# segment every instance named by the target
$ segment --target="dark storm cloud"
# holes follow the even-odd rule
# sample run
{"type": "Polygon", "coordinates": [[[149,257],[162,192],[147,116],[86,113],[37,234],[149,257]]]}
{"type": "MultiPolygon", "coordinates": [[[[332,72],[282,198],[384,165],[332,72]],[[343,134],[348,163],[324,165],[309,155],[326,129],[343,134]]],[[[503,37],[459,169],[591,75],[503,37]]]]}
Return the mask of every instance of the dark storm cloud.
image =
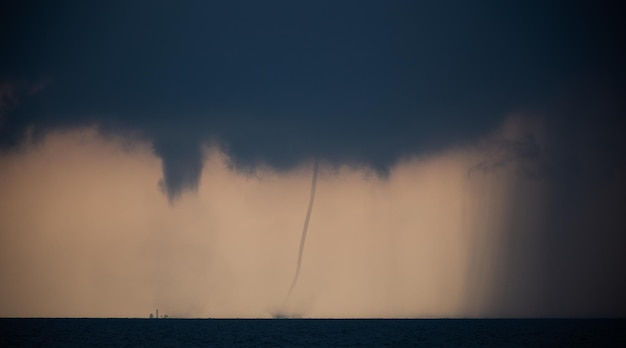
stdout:
{"type": "MultiPolygon", "coordinates": [[[[595,81],[606,81],[619,99],[623,90],[623,49],[618,36],[621,14],[618,3],[578,4],[571,2],[404,2],[400,1],[290,2],[152,2],[88,3],[73,1],[40,4],[21,1],[2,4],[3,53],[0,58],[0,77],[4,83],[51,81],[39,94],[26,96],[5,113],[1,134],[4,147],[17,143],[27,128],[40,133],[50,128],[95,124],[108,131],[131,131],[152,141],[157,155],[163,160],[164,183],[170,198],[197,185],[202,166],[201,145],[207,143],[220,143],[238,168],[253,168],[261,162],[280,169],[289,168],[316,155],[333,163],[344,162],[366,164],[383,173],[400,157],[464,143],[492,129],[507,113],[530,106],[542,108],[567,86],[595,81]]],[[[568,122],[566,115],[546,115],[557,122],[568,122]]]]}

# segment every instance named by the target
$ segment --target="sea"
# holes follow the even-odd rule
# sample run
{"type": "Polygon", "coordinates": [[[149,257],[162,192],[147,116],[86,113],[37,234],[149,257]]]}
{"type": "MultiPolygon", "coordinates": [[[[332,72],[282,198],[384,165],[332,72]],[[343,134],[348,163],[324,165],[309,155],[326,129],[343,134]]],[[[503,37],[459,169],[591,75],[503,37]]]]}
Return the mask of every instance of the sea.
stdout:
{"type": "Polygon", "coordinates": [[[626,347],[626,319],[95,319],[1,318],[0,323],[0,347],[329,347],[626,347]]]}

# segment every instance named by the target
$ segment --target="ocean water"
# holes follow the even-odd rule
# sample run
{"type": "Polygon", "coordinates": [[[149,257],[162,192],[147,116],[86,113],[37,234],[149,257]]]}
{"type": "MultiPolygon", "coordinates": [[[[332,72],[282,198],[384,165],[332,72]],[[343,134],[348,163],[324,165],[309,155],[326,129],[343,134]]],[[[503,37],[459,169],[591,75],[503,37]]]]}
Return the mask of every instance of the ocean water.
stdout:
{"type": "Polygon", "coordinates": [[[626,347],[626,320],[620,319],[335,319],[163,319],[159,320],[141,319],[11,319],[0,319],[0,347],[205,347],[215,346],[232,347],[293,346],[352,347],[356,346],[387,347],[626,347]]]}

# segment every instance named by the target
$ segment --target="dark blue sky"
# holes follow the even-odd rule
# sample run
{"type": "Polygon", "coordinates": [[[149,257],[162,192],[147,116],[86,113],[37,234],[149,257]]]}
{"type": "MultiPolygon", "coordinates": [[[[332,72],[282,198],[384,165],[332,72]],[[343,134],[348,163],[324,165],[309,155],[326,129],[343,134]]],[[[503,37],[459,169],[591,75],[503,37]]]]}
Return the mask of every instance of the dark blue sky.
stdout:
{"type": "MultiPolygon", "coordinates": [[[[17,143],[28,126],[41,133],[51,128],[98,124],[104,132],[131,131],[154,143],[155,152],[164,160],[164,177],[170,197],[196,185],[202,167],[200,145],[209,142],[218,142],[238,166],[249,169],[262,162],[285,169],[316,155],[335,163],[343,162],[368,164],[382,173],[400,157],[462,144],[494,129],[509,113],[539,109],[557,128],[570,121],[560,108],[596,92],[620,103],[624,94],[624,50],[620,33],[624,9],[618,2],[530,1],[511,2],[491,1],[342,1],[314,2],[272,1],[177,2],[157,1],[98,3],[75,1],[50,2],[8,1],[2,5],[0,25],[3,47],[0,57],[0,80],[18,97],[3,107],[4,119],[0,132],[4,147],[17,143]],[[28,91],[40,83],[45,86],[35,94],[28,91]]],[[[621,125],[620,110],[592,116],[614,128],[621,125]]],[[[572,124],[586,129],[586,122],[572,124]]]]}

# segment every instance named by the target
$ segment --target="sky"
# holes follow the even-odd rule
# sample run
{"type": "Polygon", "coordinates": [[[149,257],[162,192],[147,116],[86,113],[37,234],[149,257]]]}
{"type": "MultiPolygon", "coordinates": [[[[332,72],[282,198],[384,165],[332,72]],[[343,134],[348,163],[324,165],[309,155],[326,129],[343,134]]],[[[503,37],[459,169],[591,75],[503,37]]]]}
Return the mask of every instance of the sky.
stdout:
{"type": "Polygon", "coordinates": [[[175,317],[268,317],[276,313],[307,317],[621,317],[626,315],[626,140],[626,53],[623,41],[625,5],[611,1],[334,1],[308,2],[274,1],[165,1],[61,2],[7,1],[0,5],[0,223],[0,317],[146,317],[156,309],[175,317]],[[320,168],[298,284],[288,296],[308,205],[314,162],[319,160],[320,168]]]}

